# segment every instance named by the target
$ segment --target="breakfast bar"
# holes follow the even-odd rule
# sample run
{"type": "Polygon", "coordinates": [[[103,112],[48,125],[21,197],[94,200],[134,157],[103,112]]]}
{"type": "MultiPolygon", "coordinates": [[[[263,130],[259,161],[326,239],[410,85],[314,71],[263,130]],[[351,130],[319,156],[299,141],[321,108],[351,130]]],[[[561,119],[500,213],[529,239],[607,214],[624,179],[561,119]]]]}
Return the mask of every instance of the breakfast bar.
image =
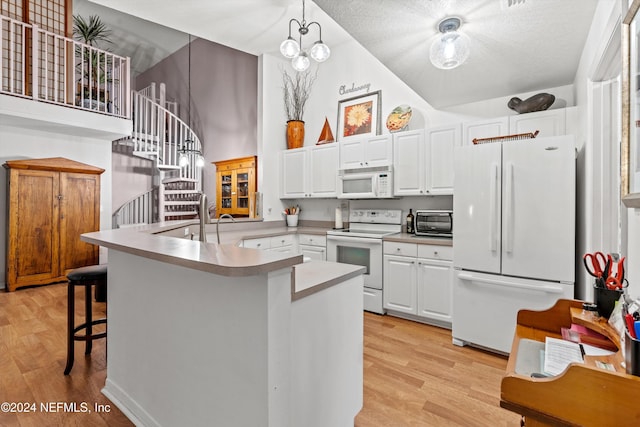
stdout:
{"type": "Polygon", "coordinates": [[[302,264],[302,256],[239,247],[234,244],[216,244],[154,234],[145,229],[120,229],[83,234],[82,240],[108,248],[108,326],[107,379],[103,391],[136,425],[153,426],[185,425],[284,426],[350,426],[362,406],[363,362],[362,267],[318,261],[302,264]]]}

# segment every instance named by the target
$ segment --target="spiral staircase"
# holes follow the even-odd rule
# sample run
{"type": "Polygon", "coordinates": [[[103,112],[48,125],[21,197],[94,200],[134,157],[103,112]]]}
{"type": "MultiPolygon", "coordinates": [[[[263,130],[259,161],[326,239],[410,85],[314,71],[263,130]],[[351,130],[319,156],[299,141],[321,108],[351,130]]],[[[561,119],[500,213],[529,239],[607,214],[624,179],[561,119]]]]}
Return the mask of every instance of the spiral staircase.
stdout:
{"type": "Polygon", "coordinates": [[[154,161],[156,174],[153,181],[159,183],[147,191],[126,202],[114,212],[112,228],[117,228],[129,225],[150,223],[171,220],[197,218],[202,179],[201,169],[196,166],[196,152],[202,152],[202,146],[198,137],[188,125],[177,116],[177,103],[165,101],[165,84],[157,85],[153,83],[141,91],[132,91],[131,100],[133,130],[130,138],[114,141],[114,150],[154,161]],[[189,159],[188,166],[179,166],[179,160],[182,151],[189,159]]]}

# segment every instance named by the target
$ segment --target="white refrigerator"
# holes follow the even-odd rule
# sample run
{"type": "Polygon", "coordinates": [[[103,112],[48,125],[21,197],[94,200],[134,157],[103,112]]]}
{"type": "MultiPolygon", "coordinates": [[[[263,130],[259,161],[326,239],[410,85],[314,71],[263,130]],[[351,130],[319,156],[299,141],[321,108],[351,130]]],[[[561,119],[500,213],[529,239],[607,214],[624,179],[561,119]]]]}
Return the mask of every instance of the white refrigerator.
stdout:
{"type": "Polygon", "coordinates": [[[520,309],[545,309],[551,307],[558,298],[574,298],[575,266],[575,144],[573,135],[458,147],[455,156],[454,217],[453,241],[455,274],[452,327],[453,343],[459,345],[471,344],[503,353],[510,353],[514,334],[517,314],[520,309]]]}

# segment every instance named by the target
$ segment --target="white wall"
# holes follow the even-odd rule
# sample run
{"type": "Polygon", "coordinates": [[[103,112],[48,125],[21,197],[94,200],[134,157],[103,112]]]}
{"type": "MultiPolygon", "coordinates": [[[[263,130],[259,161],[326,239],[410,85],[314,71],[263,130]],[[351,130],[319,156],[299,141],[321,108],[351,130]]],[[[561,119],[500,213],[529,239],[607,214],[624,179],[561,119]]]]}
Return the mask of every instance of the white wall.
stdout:
{"type": "MultiPolygon", "coordinates": [[[[367,89],[341,94],[340,90],[343,85],[349,88],[370,84],[368,92],[381,91],[382,110],[380,114],[382,133],[388,134],[385,124],[388,115],[397,105],[408,104],[413,108],[413,116],[408,129],[417,128],[456,121],[460,116],[434,109],[355,41],[332,47],[331,58],[318,66],[318,78],[313,88],[305,115],[305,146],[315,145],[327,117],[333,133],[337,135],[337,121],[338,101],[367,93],[367,89]]],[[[259,95],[258,154],[259,162],[258,183],[259,191],[263,192],[263,216],[266,221],[284,220],[281,214],[282,208],[291,203],[299,203],[303,206],[300,219],[331,220],[339,203],[336,199],[322,200],[279,201],[279,152],[286,149],[286,118],[282,102],[282,67],[292,72],[288,61],[272,55],[262,55],[259,64],[259,95]]],[[[451,205],[451,196],[438,201],[435,197],[430,199],[437,205],[451,205]]],[[[417,207],[415,200],[402,201],[402,209],[408,210],[408,206],[417,207]]],[[[392,207],[398,206],[397,200],[392,207]]]]}
{"type": "MultiPolygon", "coordinates": [[[[101,229],[111,229],[112,197],[112,170],[111,141],[124,136],[131,131],[131,121],[101,115],[0,94],[0,165],[9,160],[17,159],[62,157],[106,169],[101,176],[101,198],[100,215],[101,229]]],[[[6,284],[6,226],[7,222],[6,211],[6,171],[3,167],[0,173],[0,289],[6,284]]],[[[105,253],[101,250],[101,261],[106,259],[105,253]]]]}
{"type": "MultiPolygon", "coordinates": [[[[8,126],[3,124],[0,128],[0,164],[4,164],[7,160],[37,158],[62,157],[106,169],[101,176],[101,194],[100,217],[101,229],[111,229],[111,198],[112,194],[111,179],[111,141],[46,132],[35,130],[8,126]]],[[[6,280],[6,247],[4,243],[6,239],[6,209],[2,208],[0,212],[0,263],[0,287],[4,287],[6,280]]],[[[0,197],[3,207],[7,200],[6,187],[7,174],[4,168],[0,173],[0,197]]],[[[100,258],[104,258],[102,252],[100,258]]]]}

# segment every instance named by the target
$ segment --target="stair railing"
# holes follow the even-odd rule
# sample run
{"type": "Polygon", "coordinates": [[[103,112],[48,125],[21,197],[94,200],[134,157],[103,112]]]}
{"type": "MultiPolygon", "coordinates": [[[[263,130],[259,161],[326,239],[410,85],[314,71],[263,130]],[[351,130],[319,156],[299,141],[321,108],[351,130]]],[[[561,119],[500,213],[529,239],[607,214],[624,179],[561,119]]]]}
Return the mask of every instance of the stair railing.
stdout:
{"type": "Polygon", "coordinates": [[[136,91],[132,91],[133,127],[132,139],[134,144],[134,153],[150,158],[155,156],[160,170],[180,170],[180,178],[194,179],[201,182],[201,170],[195,164],[195,157],[191,158],[188,165],[184,167],[179,167],[179,160],[180,152],[184,150],[195,150],[201,152],[202,148],[200,140],[190,127],[176,115],[150,98],[136,91]]]}
{"type": "Polygon", "coordinates": [[[124,225],[143,224],[150,224],[159,221],[159,215],[158,209],[159,203],[159,188],[156,186],[142,194],[126,202],[115,211],[112,217],[112,228],[119,228],[124,225]]]}

